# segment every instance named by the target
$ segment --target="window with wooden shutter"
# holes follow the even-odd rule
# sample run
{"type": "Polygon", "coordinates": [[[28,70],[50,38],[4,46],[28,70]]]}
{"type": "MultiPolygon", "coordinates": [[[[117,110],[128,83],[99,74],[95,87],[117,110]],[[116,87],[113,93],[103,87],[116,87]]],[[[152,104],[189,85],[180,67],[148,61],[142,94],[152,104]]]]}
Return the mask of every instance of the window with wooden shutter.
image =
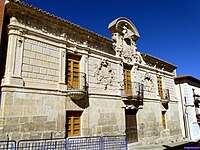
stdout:
{"type": "Polygon", "coordinates": [[[166,129],[166,111],[162,111],[162,124],[164,129],[166,129]]]}
{"type": "Polygon", "coordinates": [[[79,88],[80,76],[79,72],[80,58],[79,56],[75,55],[68,54],[67,57],[67,70],[68,68],[67,75],[67,84],[72,87],[75,88],[79,88]]]}
{"type": "Polygon", "coordinates": [[[157,83],[159,96],[163,99],[163,93],[162,82],[162,78],[161,77],[157,77],[157,83]]]}
{"type": "Polygon", "coordinates": [[[124,71],[123,69],[124,75],[124,92],[127,94],[132,94],[132,87],[131,83],[132,85],[131,80],[131,66],[124,65],[124,71]]]}
{"type": "Polygon", "coordinates": [[[78,136],[80,135],[81,121],[81,116],[82,112],[80,111],[67,111],[67,120],[66,118],[67,123],[66,126],[67,124],[66,128],[67,132],[67,137],[72,136],[78,136]]]}

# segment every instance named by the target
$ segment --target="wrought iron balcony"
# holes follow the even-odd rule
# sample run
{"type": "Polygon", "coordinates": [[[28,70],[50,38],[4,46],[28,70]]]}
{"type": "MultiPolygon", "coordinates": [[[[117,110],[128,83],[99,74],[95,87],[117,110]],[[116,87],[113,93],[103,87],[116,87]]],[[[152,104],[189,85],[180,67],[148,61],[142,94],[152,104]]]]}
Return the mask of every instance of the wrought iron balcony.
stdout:
{"type": "Polygon", "coordinates": [[[67,80],[66,78],[67,82],[67,95],[73,100],[78,100],[82,99],[87,95],[87,91],[88,87],[86,80],[86,74],[81,72],[74,72],[72,73],[68,73],[67,80]]]}
{"type": "Polygon", "coordinates": [[[195,104],[199,104],[200,102],[200,95],[196,94],[192,96],[194,96],[194,102],[195,104]]]}
{"type": "Polygon", "coordinates": [[[163,95],[161,97],[161,103],[165,104],[169,103],[170,99],[170,96],[169,89],[163,89],[163,95]]]}
{"type": "Polygon", "coordinates": [[[122,95],[121,95],[123,100],[134,100],[140,102],[139,104],[143,104],[143,99],[144,93],[143,84],[142,84],[138,82],[124,82],[123,85],[122,95]]]}

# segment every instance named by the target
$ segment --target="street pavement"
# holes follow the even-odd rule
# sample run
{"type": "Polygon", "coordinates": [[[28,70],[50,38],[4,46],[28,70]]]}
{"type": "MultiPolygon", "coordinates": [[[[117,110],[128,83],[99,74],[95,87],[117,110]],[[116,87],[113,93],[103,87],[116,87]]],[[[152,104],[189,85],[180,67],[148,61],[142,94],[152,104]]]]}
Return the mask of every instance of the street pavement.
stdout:
{"type": "Polygon", "coordinates": [[[188,150],[186,149],[190,150],[194,149],[196,150],[200,150],[200,140],[192,141],[188,140],[186,141],[174,143],[165,143],[157,144],[147,145],[143,145],[135,143],[132,144],[128,144],[128,150],[188,150]]]}

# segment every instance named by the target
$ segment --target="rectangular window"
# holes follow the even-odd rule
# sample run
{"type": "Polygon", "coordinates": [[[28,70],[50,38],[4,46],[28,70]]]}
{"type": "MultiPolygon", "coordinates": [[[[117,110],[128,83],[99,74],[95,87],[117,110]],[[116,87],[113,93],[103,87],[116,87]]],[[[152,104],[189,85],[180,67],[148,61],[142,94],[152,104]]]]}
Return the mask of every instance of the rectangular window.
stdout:
{"type": "Polygon", "coordinates": [[[76,55],[72,55],[68,54],[67,57],[67,85],[68,85],[73,88],[79,88],[80,72],[79,74],[80,70],[79,72],[80,57],[76,55]]]}
{"type": "Polygon", "coordinates": [[[162,111],[162,124],[164,129],[166,129],[166,111],[162,111]]]}
{"type": "Polygon", "coordinates": [[[80,111],[67,111],[67,116],[66,120],[67,122],[66,131],[67,137],[74,136],[78,136],[80,135],[81,121],[81,116],[82,112],[80,111]]]}
{"type": "Polygon", "coordinates": [[[162,82],[162,78],[161,77],[157,77],[157,83],[159,96],[163,99],[163,93],[162,82]]]}
{"type": "Polygon", "coordinates": [[[124,76],[124,92],[127,94],[132,94],[132,90],[131,75],[131,66],[128,66],[124,65],[124,70],[123,68],[124,76]]]}

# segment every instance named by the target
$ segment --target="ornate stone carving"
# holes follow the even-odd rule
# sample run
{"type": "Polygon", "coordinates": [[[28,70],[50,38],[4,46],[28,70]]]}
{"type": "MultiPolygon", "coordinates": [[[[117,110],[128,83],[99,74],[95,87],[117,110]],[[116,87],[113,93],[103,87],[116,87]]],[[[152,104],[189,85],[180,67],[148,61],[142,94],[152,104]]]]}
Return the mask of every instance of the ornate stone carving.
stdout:
{"type": "Polygon", "coordinates": [[[135,42],[139,37],[139,34],[136,28],[135,27],[128,19],[124,18],[118,18],[109,24],[109,28],[112,34],[113,43],[113,47],[116,53],[116,55],[123,58],[124,62],[129,63],[133,62],[134,60],[133,56],[135,55],[137,50],[135,42]]]}
{"type": "Polygon", "coordinates": [[[113,44],[112,45],[115,51],[116,51],[116,55],[120,57],[121,57],[122,53],[122,37],[118,34],[120,33],[114,33],[112,36],[113,44]]]}
{"type": "Polygon", "coordinates": [[[122,55],[124,59],[127,63],[129,63],[133,61],[133,58],[134,54],[132,50],[127,48],[126,50],[123,50],[122,55]]]}
{"type": "Polygon", "coordinates": [[[143,82],[144,84],[144,90],[147,92],[151,92],[149,93],[153,92],[154,84],[152,76],[147,72],[146,72],[144,76],[143,82]]]}
{"type": "Polygon", "coordinates": [[[107,59],[102,59],[97,66],[96,64],[94,69],[95,69],[94,75],[96,78],[98,82],[98,84],[102,84],[103,85],[105,90],[107,89],[108,85],[111,85],[114,79],[114,72],[112,68],[111,69],[111,64],[109,63],[107,59]]]}
{"type": "Polygon", "coordinates": [[[133,59],[134,59],[136,63],[142,64],[146,64],[145,63],[140,53],[141,52],[137,52],[133,55],[133,59]]]}
{"type": "Polygon", "coordinates": [[[125,39],[129,39],[133,40],[134,36],[134,34],[128,27],[128,26],[126,22],[122,28],[123,30],[122,31],[124,38],[125,39]]]}

